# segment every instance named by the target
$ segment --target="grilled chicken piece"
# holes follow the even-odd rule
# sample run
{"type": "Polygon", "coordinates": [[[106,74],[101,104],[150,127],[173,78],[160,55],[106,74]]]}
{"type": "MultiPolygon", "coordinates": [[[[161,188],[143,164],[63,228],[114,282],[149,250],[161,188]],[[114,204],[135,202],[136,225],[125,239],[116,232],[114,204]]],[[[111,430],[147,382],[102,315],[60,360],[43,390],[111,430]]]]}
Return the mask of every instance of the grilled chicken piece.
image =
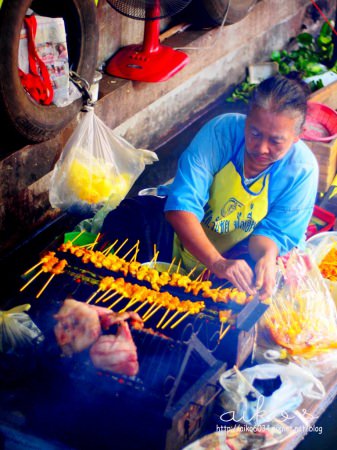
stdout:
{"type": "Polygon", "coordinates": [[[103,329],[107,329],[111,326],[130,319],[132,325],[139,329],[143,328],[143,322],[139,315],[133,311],[127,312],[116,313],[113,311],[106,308],[93,305],[87,305],[88,307],[97,312],[103,329]]]}
{"type": "Polygon", "coordinates": [[[136,346],[133,341],[127,322],[121,321],[116,335],[102,335],[90,349],[90,357],[95,367],[99,369],[129,376],[133,376],[137,374],[139,369],[136,346]]]}
{"type": "Polygon", "coordinates": [[[72,299],[66,299],[63,305],[59,311],[54,317],[58,321],[54,329],[56,339],[62,350],[65,355],[70,356],[74,353],[79,352],[89,347],[97,340],[101,333],[101,326],[99,316],[97,312],[86,304],[72,299]]]}

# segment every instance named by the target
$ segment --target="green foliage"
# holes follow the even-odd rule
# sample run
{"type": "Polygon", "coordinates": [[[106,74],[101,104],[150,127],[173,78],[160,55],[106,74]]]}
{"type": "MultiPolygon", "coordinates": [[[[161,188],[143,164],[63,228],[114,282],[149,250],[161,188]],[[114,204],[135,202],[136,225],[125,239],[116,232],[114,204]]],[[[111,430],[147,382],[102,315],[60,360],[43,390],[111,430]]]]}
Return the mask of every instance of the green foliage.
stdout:
{"type": "MultiPolygon", "coordinates": [[[[290,52],[286,50],[276,50],[271,53],[270,60],[278,63],[279,67],[279,73],[286,75],[293,71],[298,72],[301,77],[305,78],[326,72],[331,64],[334,48],[332,30],[328,24],[324,22],[317,37],[315,37],[309,33],[305,32],[299,34],[296,38],[296,48],[290,52]]],[[[227,101],[232,102],[240,100],[248,102],[251,93],[256,85],[250,83],[247,76],[244,82],[237,86],[227,101]]],[[[321,80],[309,84],[312,91],[315,91],[323,86],[321,80]]],[[[334,66],[329,69],[337,73],[337,61],[334,66]]]]}

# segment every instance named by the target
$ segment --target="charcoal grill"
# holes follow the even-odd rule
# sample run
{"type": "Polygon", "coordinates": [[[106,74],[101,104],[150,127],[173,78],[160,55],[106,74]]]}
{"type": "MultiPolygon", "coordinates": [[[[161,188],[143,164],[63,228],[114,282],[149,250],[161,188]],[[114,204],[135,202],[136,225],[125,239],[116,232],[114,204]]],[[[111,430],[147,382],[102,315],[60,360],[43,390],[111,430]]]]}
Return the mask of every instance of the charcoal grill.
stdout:
{"type": "MultiPolygon", "coordinates": [[[[258,320],[260,312],[252,316],[252,309],[235,304],[221,305],[200,297],[195,300],[205,300],[206,308],[196,316],[190,315],[175,328],[154,331],[158,318],[157,313],[145,323],[149,330],[131,330],[137,349],[140,372],[134,378],[96,370],[92,365],[87,350],[70,358],[60,357],[60,350],[56,344],[53,329],[55,322],[53,317],[69,294],[79,301],[86,301],[103,277],[112,274],[105,269],[97,269],[91,264],[81,265],[77,259],[68,255],[70,262],[67,272],[57,276],[39,299],[35,299],[37,288],[34,283],[25,290],[25,301],[32,304],[31,317],[47,338],[37,351],[35,369],[30,370],[31,378],[25,377],[21,382],[19,392],[13,393],[14,405],[8,405],[6,412],[8,417],[17,409],[25,419],[23,431],[41,437],[49,442],[55,440],[69,448],[91,448],[124,450],[178,450],[199,435],[211,412],[213,401],[221,389],[217,382],[220,374],[235,363],[240,367],[251,353],[254,343],[254,324],[258,320]],[[241,315],[242,329],[233,326],[219,343],[219,325],[218,310],[222,308],[232,308],[241,315]],[[117,439],[118,445],[112,444],[117,439]]],[[[180,289],[172,293],[183,299],[188,298],[180,289]]],[[[126,298],[119,306],[121,310],[128,303],[126,298]]]]}

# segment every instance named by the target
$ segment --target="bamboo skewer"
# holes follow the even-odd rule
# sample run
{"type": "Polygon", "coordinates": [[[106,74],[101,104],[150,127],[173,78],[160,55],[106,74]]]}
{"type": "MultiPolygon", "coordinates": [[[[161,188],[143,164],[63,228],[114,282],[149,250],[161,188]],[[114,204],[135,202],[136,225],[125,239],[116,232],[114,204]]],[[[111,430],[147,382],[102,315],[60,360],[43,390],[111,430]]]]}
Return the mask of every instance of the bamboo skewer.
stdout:
{"type": "MultiPolygon", "coordinates": [[[[102,301],[105,296],[109,295],[109,293],[115,289],[111,288],[110,288],[105,291],[95,300],[95,304],[100,303],[98,302],[102,301]]],[[[98,291],[97,292],[98,294],[98,291]]]]}
{"type": "Polygon", "coordinates": [[[138,248],[139,243],[139,239],[134,246],[120,259],[124,260],[125,260],[125,259],[134,249],[138,248]]]}
{"type": "Polygon", "coordinates": [[[221,321],[219,333],[219,340],[220,342],[220,337],[223,331],[224,323],[226,322],[221,321]]]}
{"type": "Polygon", "coordinates": [[[84,230],[83,230],[76,236],[75,237],[72,241],[71,239],[71,244],[73,245],[76,240],[86,231],[84,230]]]}
{"type": "Polygon", "coordinates": [[[201,281],[203,277],[203,276],[208,269],[206,267],[199,275],[196,279],[195,281],[201,281]]]}
{"type": "Polygon", "coordinates": [[[220,333],[219,340],[222,340],[229,330],[231,326],[231,324],[228,324],[228,325],[222,333],[221,335],[220,333]]]}
{"type": "Polygon", "coordinates": [[[164,314],[158,323],[157,322],[156,328],[159,328],[163,322],[166,318],[170,311],[171,310],[167,309],[166,310],[164,314]]]}
{"type": "Polygon", "coordinates": [[[115,302],[108,307],[108,309],[111,309],[121,301],[125,298],[125,295],[121,295],[115,302]]]}
{"type": "Polygon", "coordinates": [[[37,267],[45,262],[41,260],[42,261],[40,261],[32,267],[26,271],[23,275],[27,275],[37,267]]]}
{"type": "Polygon", "coordinates": [[[137,256],[140,250],[139,245],[138,246],[135,251],[135,253],[131,259],[130,262],[132,262],[136,260],[137,258],[137,256]]]}
{"type": "Polygon", "coordinates": [[[161,305],[157,305],[157,307],[149,314],[147,314],[147,316],[142,318],[143,322],[147,321],[151,317],[158,312],[158,310],[163,306],[161,305]]]}
{"type": "Polygon", "coordinates": [[[120,313],[124,312],[135,304],[139,301],[141,301],[137,298],[135,299],[131,298],[131,299],[128,303],[123,309],[119,311],[120,313]]]}
{"type": "Polygon", "coordinates": [[[147,300],[141,304],[136,310],[133,311],[136,312],[137,312],[146,305],[149,301],[147,300]]]}
{"type": "Polygon", "coordinates": [[[144,320],[146,316],[150,313],[151,313],[152,310],[156,307],[156,303],[153,303],[150,307],[144,314],[142,318],[142,320],[144,320]]]}
{"type": "MultiPolygon", "coordinates": [[[[104,303],[111,299],[112,298],[120,293],[119,291],[115,291],[114,293],[105,298],[102,295],[102,300],[100,300],[104,303]]],[[[111,292],[112,289],[113,291],[113,288],[109,290],[111,292]]]]}
{"type": "Polygon", "coordinates": [[[113,243],[102,252],[104,256],[107,256],[115,245],[118,243],[118,239],[116,239],[113,243]]]}
{"type": "Polygon", "coordinates": [[[173,329],[181,323],[190,313],[188,310],[181,318],[172,325],[171,326],[170,328],[173,329]]]}
{"type": "Polygon", "coordinates": [[[86,302],[86,303],[90,303],[97,294],[103,290],[99,288],[100,289],[98,289],[95,291],[94,292],[88,299],[86,302]]]}
{"type": "Polygon", "coordinates": [[[33,276],[25,285],[20,288],[20,292],[21,292],[31,283],[41,274],[45,271],[42,268],[38,273],[33,276]]]}
{"type": "Polygon", "coordinates": [[[98,233],[94,241],[90,246],[91,248],[89,249],[93,250],[99,239],[101,233],[98,233]]]}
{"type": "Polygon", "coordinates": [[[114,255],[118,255],[117,254],[121,249],[128,241],[128,238],[126,238],[123,242],[114,253],[114,255]]]}
{"type": "Polygon", "coordinates": [[[161,328],[164,329],[166,328],[169,323],[171,323],[171,321],[181,312],[177,311],[171,316],[171,319],[170,317],[164,325],[163,324],[161,328]]]}
{"type": "Polygon", "coordinates": [[[178,264],[177,268],[176,273],[179,273],[181,265],[181,258],[178,263],[178,264]]]}
{"type": "Polygon", "coordinates": [[[194,269],[193,267],[189,273],[188,273],[187,277],[189,277],[190,279],[191,276],[198,267],[200,265],[198,262],[194,267],[194,269]]]}
{"type": "Polygon", "coordinates": [[[169,274],[172,267],[176,258],[177,257],[173,257],[172,261],[171,262],[167,271],[168,273],[169,274]]]}
{"type": "Polygon", "coordinates": [[[45,284],[42,288],[38,293],[36,296],[36,298],[39,298],[43,292],[47,287],[52,280],[53,278],[56,274],[54,272],[49,278],[45,284]]]}

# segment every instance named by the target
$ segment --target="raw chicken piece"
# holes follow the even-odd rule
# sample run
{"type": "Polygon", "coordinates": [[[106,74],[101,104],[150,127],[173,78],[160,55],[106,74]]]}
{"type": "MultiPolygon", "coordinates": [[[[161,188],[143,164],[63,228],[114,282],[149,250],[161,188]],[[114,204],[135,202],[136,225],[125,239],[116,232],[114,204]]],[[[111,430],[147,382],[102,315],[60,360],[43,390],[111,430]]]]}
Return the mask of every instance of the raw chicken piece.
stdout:
{"type": "Polygon", "coordinates": [[[137,357],[137,350],[132,338],[128,324],[124,321],[119,323],[119,328],[116,335],[104,335],[99,337],[95,344],[91,347],[90,352],[91,360],[96,368],[129,376],[133,376],[137,374],[139,367],[137,357]]]}
{"type": "Polygon", "coordinates": [[[54,317],[58,322],[54,328],[54,330],[57,341],[65,355],[70,356],[75,352],[79,352],[89,347],[97,340],[101,333],[101,326],[98,313],[95,309],[89,308],[89,305],[72,299],[66,299],[63,305],[59,311],[54,317]]]}

